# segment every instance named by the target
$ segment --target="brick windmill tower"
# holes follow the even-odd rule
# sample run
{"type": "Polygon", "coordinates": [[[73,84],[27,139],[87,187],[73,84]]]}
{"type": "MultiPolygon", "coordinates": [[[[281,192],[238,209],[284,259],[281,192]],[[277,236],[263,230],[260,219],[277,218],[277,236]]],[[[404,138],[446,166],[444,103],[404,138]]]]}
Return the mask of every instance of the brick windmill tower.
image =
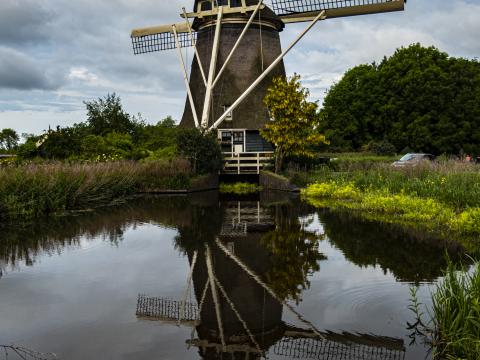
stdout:
{"type": "Polygon", "coordinates": [[[182,15],[184,22],[134,30],[131,35],[135,54],[177,49],[188,95],[181,123],[181,127],[195,127],[217,132],[227,161],[226,170],[237,172],[258,171],[273,153],[273,148],[261,138],[259,131],[270,119],[268,110],[262,101],[274,77],[285,74],[283,59],[310,29],[320,20],[343,17],[397,11],[403,10],[406,0],[202,0],[195,0],[193,12],[187,12],[184,7],[182,15]],[[309,22],[308,27],[282,52],[280,34],[287,24],[309,22]],[[189,73],[182,51],[186,47],[194,47],[195,56],[189,73]]]}

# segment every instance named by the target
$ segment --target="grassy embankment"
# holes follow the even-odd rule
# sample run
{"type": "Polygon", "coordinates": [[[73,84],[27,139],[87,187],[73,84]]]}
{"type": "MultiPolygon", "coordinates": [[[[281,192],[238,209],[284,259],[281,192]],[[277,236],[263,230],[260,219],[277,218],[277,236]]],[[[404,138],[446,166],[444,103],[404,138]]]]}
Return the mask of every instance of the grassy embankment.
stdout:
{"type": "Polygon", "coordinates": [[[473,165],[447,161],[434,164],[402,169],[394,169],[387,163],[367,161],[356,163],[341,163],[336,165],[340,171],[326,167],[307,174],[295,174],[291,177],[299,184],[304,186],[303,195],[309,202],[318,207],[345,208],[357,211],[363,216],[376,220],[420,227],[444,237],[458,239],[470,250],[478,250],[478,243],[473,239],[480,234],[480,169],[473,165]]]}
{"type": "Polygon", "coordinates": [[[257,184],[249,183],[244,183],[241,182],[237,183],[224,183],[220,184],[220,192],[226,194],[243,195],[247,195],[256,193],[260,191],[261,191],[261,187],[257,184]]]}
{"type": "Polygon", "coordinates": [[[126,161],[103,163],[77,163],[73,164],[57,162],[34,163],[16,166],[12,165],[0,167],[0,219],[15,218],[27,219],[54,214],[60,214],[71,211],[80,211],[111,204],[123,200],[132,195],[138,193],[151,191],[184,189],[189,186],[192,179],[189,162],[182,160],[143,162],[126,161]]]}
{"type": "Polygon", "coordinates": [[[475,360],[480,359],[480,263],[476,264],[470,272],[466,271],[460,272],[450,263],[443,280],[437,284],[432,296],[432,307],[425,310],[431,319],[426,325],[424,319],[425,314],[417,299],[416,289],[412,288],[412,303],[410,307],[417,317],[417,323],[410,328],[415,328],[417,334],[421,335],[432,346],[434,359],[443,359],[454,360],[458,359],[475,360]]]}

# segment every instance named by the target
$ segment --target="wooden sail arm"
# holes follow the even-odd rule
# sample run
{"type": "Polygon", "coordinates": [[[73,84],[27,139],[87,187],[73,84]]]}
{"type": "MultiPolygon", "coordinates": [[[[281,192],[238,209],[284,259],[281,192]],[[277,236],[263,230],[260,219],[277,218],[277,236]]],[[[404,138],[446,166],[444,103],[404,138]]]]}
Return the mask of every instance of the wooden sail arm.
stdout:
{"type": "Polygon", "coordinates": [[[315,1],[306,8],[298,0],[298,6],[292,5],[286,5],[281,0],[277,1],[273,1],[275,11],[285,24],[292,23],[312,21],[321,11],[325,11],[327,19],[371,14],[391,12],[404,11],[406,0],[375,0],[366,4],[362,1],[356,0],[349,2],[350,6],[343,6],[344,1],[338,1],[339,5],[336,7],[335,2],[324,5],[324,1],[315,1]]]}
{"type": "Polygon", "coordinates": [[[188,33],[189,29],[188,24],[184,22],[176,24],[163,25],[134,29],[131,34],[131,37],[134,38],[142,37],[152,35],[164,33],[172,33],[172,26],[174,25],[178,33],[188,33]]]}

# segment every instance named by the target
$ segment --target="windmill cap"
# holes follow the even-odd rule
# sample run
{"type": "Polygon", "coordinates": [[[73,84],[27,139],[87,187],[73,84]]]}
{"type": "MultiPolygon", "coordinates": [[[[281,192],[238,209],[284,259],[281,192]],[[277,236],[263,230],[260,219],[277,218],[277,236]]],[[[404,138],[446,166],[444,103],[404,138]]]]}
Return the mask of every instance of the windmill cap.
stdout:
{"type": "MultiPolygon", "coordinates": [[[[272,23],[278,31],[282,31],[284,29],[285,25],[278,15],[265,4],[264,9],[260,11],[260,16],[262,20],[272,23]]],[[[234,14],[229,14],[224,16],[225,18],[236,17],[243,17],[247,18],[251,15],[240,14],[242,13],[238,13],[234,14]]],[[[232,7],[242,7],[242,0],[230,0],[232,7]]],[[[247,6],[254,6],[258,5],[259,0],[246,0],[245,2],[247,6]]],[[[194,7],[193,11],[196,12],[200,3],[204,2],[208,2],[208,0],[195,0],[194,7]]],[[[198,28],[199,23],[202,19],[197,18],[194,22],[194,28],[198,28]]],[[[225,0],[223,1],[226,3],[229,1],[225,0]]]]}

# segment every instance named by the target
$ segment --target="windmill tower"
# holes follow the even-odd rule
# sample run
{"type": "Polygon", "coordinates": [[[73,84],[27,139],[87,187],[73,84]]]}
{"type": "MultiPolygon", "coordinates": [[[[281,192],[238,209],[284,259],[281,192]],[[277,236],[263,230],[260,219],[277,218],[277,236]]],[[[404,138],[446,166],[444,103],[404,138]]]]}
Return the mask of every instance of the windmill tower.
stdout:
{"type": "Polygon", "coordinates": [[[283,59],[290,51],[317,22],[325,19],[404,10],[405,0],[195,0],[193,12],[187,12],[184,7],[182,14],[183,22],[135,30],[131,34],[135,54],[169,50],[177,50],[188,95],[181,123],[181,127],[195,127],[211,131],[216,131],[226,157],[226,170],[237,172],[258,171],[273,153],[272,145],[262,139],[259,132],[270,119],[268,110],[262,101],[274,77],[285,74],[283,59]],[[280,34],[288,24],[308,22],[306,29],[282,52],[280,34]],[[189,73],[182,51],[186,47],[194,47],[195,56],[189,73]]]}

